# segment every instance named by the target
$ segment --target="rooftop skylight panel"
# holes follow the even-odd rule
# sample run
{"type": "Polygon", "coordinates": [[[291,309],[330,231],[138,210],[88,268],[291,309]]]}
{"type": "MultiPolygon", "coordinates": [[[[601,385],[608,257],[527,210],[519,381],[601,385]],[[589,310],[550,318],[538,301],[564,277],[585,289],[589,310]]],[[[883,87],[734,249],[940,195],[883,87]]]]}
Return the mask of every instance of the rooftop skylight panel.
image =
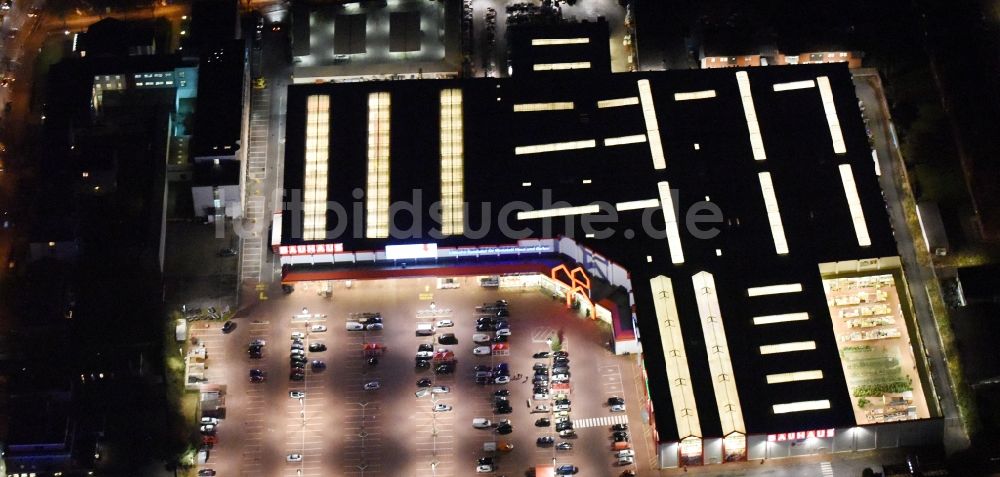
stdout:
{"type": "Polygon", "coordinates": [[[766,160],[766,153],[764,147],[755,109],[748,75],[746,71],[738,71],[736,75],[749,134],[752,152],[755,160],[766,160]]]}
{"type": "Polygon", "coordinates": [[[859,196],[853,176],[852,168],[850,164],[841,164],[839,169],[844,189],[857,239],[859,245],[863,247],[870,246],[871,242],[859,196]]]}

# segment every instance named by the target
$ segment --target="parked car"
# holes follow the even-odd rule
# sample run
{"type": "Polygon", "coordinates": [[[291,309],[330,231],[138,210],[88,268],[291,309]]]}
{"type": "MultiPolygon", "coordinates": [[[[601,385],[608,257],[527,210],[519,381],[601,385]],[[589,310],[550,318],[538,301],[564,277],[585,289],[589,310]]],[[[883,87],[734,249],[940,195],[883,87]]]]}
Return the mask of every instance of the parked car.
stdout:
{"type": "Polygon", "coordinates": [[[509,396],[510,392],[505,388],[494,391],[493,395],[496,397],[505,397],[509,396]]]}
{"type": "Polygon", "coordinates": [[[539,404],[532,408],[531,413],[545,413],[550,411],[550,409],[547,405],[543,404],[539,404]]]}
{"type": "Polygon", "coordinates": [[[429,378],[420,378],[416,383],[417,386],[422,388],[424,387],[428,387],[432,385],[432,380],[429,378]]]}
{"type": "Polygon", "coordinates": [[[615,405],[610,406],[610,411],[613,412],[625,412],[626,408],[625,404],[613,404],[615,405]]]}
{"type": "Polygon", "coordinates": [[[505,422],[498,425],[496,429],[497,433],[502,435],[509,434],[513,431],[513,426],[509,422],[505,422]]]}
{"type": "Polygon", "coordinates": [[[304,457],[300,454],[288,454],[286,457],[286,462],[293,463],[302,462],[303,458],[304,457]]]}
{"type": "Polygon", "coordinates": [[[560,422],[556,424],[556,430],[559,431],[566,430],[574,428],[573,427],[572,423],[568,421],[563,421],[565,422],[560,422]]]}
{"type": "Polygon", "coordinates": [[[326,327],[328,326],[322,325],[317,324],[315,325],[311,325],[310,330],[310,332],[326,332],[328,328],[326,327]]]}
{"type": "Polygon", "coordinates": [[[451,405],[443,404],[444,403],[439,403],[434,406],[433,412],[447,412],[452,410],[453,409],[451,405]]]}
{"type": "Polygon", "coordinates": [[[309,351],[312,352],[319,352],[326,351],[327,347],[324,343],[320,342],[313,342],[309,344],[309,351]]]}
{"type": "Polygon", "coordinates": [[[447,386],[436,386],[431,388],[431,392],[434,394],[441,394],[450,393],[450,388],[447,386]]]}
{"type": "Polygon", "coordinates": [[[457,345],[458,341],[457,337],[452,333],[444,333],[438,337],[438,343],[444,345],[457,345]]]}
{"type": "Polygon", "coordinates": [[[474,418],[471,425],[475,428],[482,429],[491,427],[492,423],[489,419],[483,418],[474,418]]]}
{"type": "Polygon", "coordinates": [[[541,351],[543,352],[537,352],[533,354],[533,358],[535,359],[539,359],[548,358],[550,355],[550,353],[546,351],[541,351]]]}
{"type": "Polygon", "coordinates": [[[305,338],[305,334],[301,332],[292,332],[290,335],[290,339],[293,340],[301,340],[305,338]]]}
{"type": "Polygon", "coordinates": [[[360,331],[364,329],[364,325],[355,321],[348,321],[345,325],[347,331],[360,331]]]}
{"type": "Polygon", "coordinates": [[[229,333],[234,330],[235,330],[236,326],[236,322],[232,321],[228,321],[223,325],[222,329],[223,333],[229,333]]]}
{"type": "Polygon", "coordinates": [[[380,388],[380,383],[377,381],[372,381],[364,384],[363,389],[367,391],[370,390],[376,390],[380,388]]]}
{"type": "Polygon", "coordinates": [[[474,355],[481,356],[489,355],[492,353],[491,348],[492,347],[486,346],[477,346],[479,347],[475,347],[473,351],[474,355]]]}
{"type": "Polygon", "coordinates": [[[435,367],[435,374],[450,374],[454,372],[455,368],[454,363],[442,363],[435,367]]]}
{"type": "Polygon", "coordinates": [[[554,443],[554,438],[551,436],[541,436],[536,439],[536,445],[540,446],[544,446],[551,445],[554,443]]]}
{"type": "Polygon", "coordinates": [[[305,391],[295,390],[293,390],[289,392],[289,397],[293,399],[300,399],[305,398],[306,394],[305,391]]]}
{"type": "Polygon", "coordinates": [[[217,426],[214,424],[206,424],[201,426],[200,427],[199,429],[201,434],[206,435],[214,435],[216,431],[217,426]]]}
{"type": "Polygon", "coordinates": [[[381,323],[370,323],[366,325],[366,329],[371,331],[374,330],[382,330],[383,328],[383,324],[381,323]]]}
{"type": "Polygon", "coordinates": [[[202,469],[198,471],[198,477],[211,477],[216,476],[216,471],[212,469],[202,469]]]}
{"type": "Polygon", "coordinates": [[[561,441],[556,445],[556,449],[559,450],[570,450],[573,448],[573,444],[571,442],[565,441],[561,441]]]}
{"type": "Polygon", "coordinates": [[[494,385],[495,384],[506,384],[510,382],[510,377],[508,376],[496,376],[493,380],[494,385]]]}
{"type": "Polygon", "coordinates": [[[577,474],[579,470],[577,466],[571,465],[560,465],[556,470],[556,475],[572,475],[577,474]]]}
{"type": "Polygon", "coordinates": [[[475,333],[472,338],[475,343],[489,343],[491,340],[490,335],[482,333],[475,333]]]}
{"type": "Polygon", "coordinates": [[[628,430],[628,424],[622,423],[618,424],[615,424],[611,426],[611,430],[614,431],[624,431],[628,430]]]}
{"type": "Polygon", "coordinates": [[[417,350],[419,352],[424,351],[433,352],[434,348],[432,344],[426,343],[420,343],[417,350]]]}
{"type": "Polygon", "coordinates": [[[207,424],[217,425],[219,424],[219,420],[218,418],[210,417],[202,417],[199,422],[203,425],[209,425],[207,424]]]}
{"type": "Polygon", "coordinates": [[[451,320],[440,320],[436,322],[436,327],[440,328],[447,327],[453,327],[455,323],[451,320]]]}
{"type": "Polygon", "coordinates": [[[565,438],[567,438],[576,437],[577,435],[573,429],[568,429],[560,431],[559,432],[559,436],[565,438]]]}
{"type": "Polygon", "coordinates": [[[551,423],[550,419],[546,418],[540,418],[535,421],[535,426],[538,427],[547,427],[551,425],[551,423]]]}
{"type": "Polygon", "coordinates": [[[315,371],[320,370],[322,370],[326,368],[326,364],[324,361],[318,360],[314,360],[309,364],[311,364],[311,368],[315,371]]]}

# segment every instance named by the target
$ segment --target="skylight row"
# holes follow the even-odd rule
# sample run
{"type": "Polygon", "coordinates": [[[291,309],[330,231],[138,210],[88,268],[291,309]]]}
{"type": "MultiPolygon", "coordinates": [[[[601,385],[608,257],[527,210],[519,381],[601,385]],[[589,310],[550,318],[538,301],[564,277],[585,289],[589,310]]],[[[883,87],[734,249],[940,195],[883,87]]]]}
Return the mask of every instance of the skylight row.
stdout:
{"type": "Polygon", "coordinates": [[[639,96],[642,108],[654,169],[660,170],[665,169],[665,157],[663,152],[657,119],[652,95],[649,80],[643,79],[638,81],[639,96]]]}
{"type": "Polygon", "coordinates": [[[564,70],[587,69],[591,67],[591,62],[563,62],[561,63],[551,63],[533,64],[533,71],[553,71],[564,70]]]}
{"type": "Polygon", "coordinates": [[[523,146],[519,146],[515,147],[515,155],[519,155],[534,154],[578,149],[591,148],[596,147],[596,140],[582,140],[554,143],[523,146]]]}
{"type": "Polygon", "coordinates": [[[754,325],[763,325],[799,321],[805,321],[809,319],[808,313],[804,312],[797,312],[795,313],[790,313],[773,315],[769,315],[754,317],[753,320],[754,325]]]}
{"type": "Polygon", "coordinates": [[[306,113],[305,168],[303,199],[304,201],[303,239],[308,241],[325,239],[326,223],[326,207],[328,183],[330,97],[325,95],[312,95],[307,98],[306,113]]]}
{"type": "Polygon", "coordinates": [[[750,297],[763,296],[767,295],[780,294],[801,292],[803,288],[801,284],[797,283],[790,284],[781,284],[747,288],[747,292],[750,297]]]}
{"type": "Polygon", "coordinates": [[[631,135],[618,137],[604,138],[604,146],[613,146],[633,144],[642,143],[646,142],[646,136],[643,134],[636,135],[631,135]]]}
{"type": "Polygon", "coordinates": [[[532,39],[531,46],[548,46],[557,45],[580,44],[585,44],[589,43],[589,38],[538,38],[532,39]]]}
{"type": "Polygon", "coordinates": [[[713,385],[722,428],[722,435],[727,436],[733,432],[746,433],[740,401],[733,373],[733,369],[719,304],[714,276],[710,273],[703,271],[691,276],[698,306],[713,385]]]}
{"type": "Polygon", "coordinates": [[[574,102],[548,102],[546,103],[526,103],[514,104],[513,109],[514,112],[528,112],[545,111],[566,110],[570,110],[574,109],[574,102]]]}
{"type": "Polygon", "coordinates": [[[621,211],[638,210],[642,209],[659,207],[660,203],[658,199],[647,199],[645,200],[641,200],[622,202],[616,203],[616,210],[621,211]]]}
{"type": "Polygon", "coordinates": [[[743,71],[738,71],[736,75],[737,80],[748,129],[753,156],[755,160],[766,160],[766,154],[758,122],[747,72],[743,71]]]}
{"type": "Polygon", "coordinates": [[[673,199],[668,181],[663,181],[658,183],[658,189],[661,207],[664,215],[668,245],[672,263],[677,264],[683,263],[684,259],[673,199]]]}
{"type": "Polygon", "coordinates": [[[707,90],[687,92],[683,92],[675,93],[674,96],[675,101],[682,101],[703,99],[707,99],[716,97],[716,92],[713,88],[713,90],[707,90]]]}
{"type": "Polygon", "coordinates": [[[812,80],[803,80],[801,81],[797,81],[781,83],[775,83],[773,86],[773,90],[776,92],[811,88],[815,87],[815,82],[812,80]]]}
{"type": "Polygon", "coordinates": [[[805,401],[782,404],[777,404],[773,405],[773,413],[778,414],[828,409],[832,406],[831,405],[829,400],[816,400],[814,401],[805,401]]]}
{"type": "Polygon", "coordinates": [[[607,108],[628,106],[635,105],[639,104],[639,97],[626,97],[624,98],[620,98],[604,100],[600,100],[596,103],[598,108],[607,108]]]}
{"type": "Polygon", "coordinates": [[[463,128],[462,89],[445,89],[440,92],[440,135],[442,235],[464,235],[464,151],[463,128]]]}
{"type": "Polygon", "coordinates": [[[846,148],[834,102],[833,92],[828,77],[824,76],[819,76],[817,80],[821,98],[833,145],[834,152],[837,154],[846,154],[846,148]]]}
{"type": "Polygon", "coordinates": [[[546,209],[527,211],[522,211],[517,213],[517,220],[523,220],[545,218],[576,215],[591,214],[600,212],[600,207],[593,203],[592,205],[546,209]]]}
{"type": "Polygon", "coordinates": [[[780,215],[778,204],[769,172],[760,172],[759,177],[760,186],[764,199],[766,212],[771,231],[776,253],[780,255],[788,253],[788,247],[780,215]]]}
{"type": "Polygon", "coordinates": [[[389,213],[390,165],[390,114],[391,108],[389,92],[374,92],[369,94],[368,101],[367,187],[366,204],[366,238],[387,238],[389,234],[389,213]]]}
{"type": "Polygon", "coordinates": [[[823,379],[823,372],[820,370],[810,370],[808,371],[800,371],[766,375],[766,382],[769,384],[776,384],[812,380],[818,380],[823,379]]]}
{"type": "Polygon", "coordinates": [[[852,168],[850,164],[841,164],[839,168],[840,173],[852,220],[856,235],[859,245],[863,247],[870,246],[871,242],[859,196],[853,176],[852,168]]]}
{"type": "Polygon", "coordinates": [[[692,436],[701,437],[701,429],[682,332],[671,280],[661,275],[650,280],[656,314],[670,392],[678,433],[681,439],[692,436]]]}
{"type": "Polygon", "coordinates": [[[768,345],[759,346],[760,354],[763,355],[812,350],[816,350],[816,345],[815,341],[802,341],[798,342],[791,342],[768,345]]]}

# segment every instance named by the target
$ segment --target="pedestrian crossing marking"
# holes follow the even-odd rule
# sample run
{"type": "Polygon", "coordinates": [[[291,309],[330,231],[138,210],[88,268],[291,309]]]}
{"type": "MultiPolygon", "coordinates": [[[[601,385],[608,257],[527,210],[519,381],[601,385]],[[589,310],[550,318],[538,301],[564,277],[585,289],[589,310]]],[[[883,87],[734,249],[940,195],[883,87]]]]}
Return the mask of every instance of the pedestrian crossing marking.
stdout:
{"type": "Polygon", "coordinates": [[[628,420],[627,416],[623,414],[618,414],[620,415],[607,416],[596,418],[591,418],[576,420],[573,421],[573,428],[578,429],[592,427],[609,427],[615,424],[627,424],[628,420]]]}
{"type": "Polygon", "coordinates": [[[825,477],[830,476],[830,477],[834,476],[834,473],[831,462],[821,462],[820,465],[821,474],[825,477]]]}

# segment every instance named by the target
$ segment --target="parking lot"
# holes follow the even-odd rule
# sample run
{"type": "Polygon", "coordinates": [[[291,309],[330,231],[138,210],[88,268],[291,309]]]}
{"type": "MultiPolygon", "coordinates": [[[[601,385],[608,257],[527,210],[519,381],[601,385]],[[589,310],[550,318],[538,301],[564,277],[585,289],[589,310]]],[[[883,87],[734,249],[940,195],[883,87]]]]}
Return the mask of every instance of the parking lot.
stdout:
{"type": "Polygon", "coordinates": [[[225,335],[214,325],[194,332],[207,342],[210,384],[227,384],[226,414],[217,431],[218,440],[205,466],[225,475],[258,476],[455,476],[476,473],[478,458],[494,457],[495,475],[521,475],[538,464],[575,464],[583,475],[618,475],[629,466],[618,466],[613,452],[610,425],[628,423],[640,470],[649,466],[651,445],[637,404],[635,357],[616,357],[605,349],[609,332],[537,290],[509,292],[481,288],[472,277],[458,279],[459,289],[438,289],[434,277],[332,283],[332,297],[322,296],[327,284],[299,283],[293,293],[257,304],[247,316],[237,318],[237,328],[225,335]],[[564,390],[551,389],[550,396],[563,393],[572,403],[567,417],[577,436],[560,439],[555,429],[556,416],[549,412],[530,412],[537,404],[554,405],[553,399],[533,400],[533,364],[542,363],[552,370],[552,358],[534,359],[532,354],[550,350],[548,340],[560,335],[569,360],[570,378],[564,390]],[[476,331],[475,306],[501,299],[509,301],[509,340],[483,356],[474,355],[473,334],[480,333],[495,337],[495,330],[476,331]],[[434,372],[441,359],[424,368],[417,367],[415,357],[419,344],[429,344],[435,352],[445,349],[454,353],[454,372],[443,374],[434,372]],[[300,332],[307,362],[302,381],[292,381],[289,356],[292,332],[300,332]],[[493,371],[506,362],[510,384],[475,384],[475,366],[493,371]],[[384,329],[347,331],[347,321],[365,321],[361,312],[380,312],[384,329]],[[511,413],[495,415],[494,392],[506,388],[511,413]],[[416,336],[417,324],[433,325],[448,318],[455,326],[438,328],[429,336],[416,336]],[[251,339],[266,340],[261,359],[251,359],[246,348],[251,339]],[[606,403],[609,396],[624,396],[628,412],[611,412],[606,403]],[[444,346],[437,341],[443,333],[454,333],[458,343],[444,346]],[[267,375],[263,382],[250,383],[250,369],[259,369],[267,375]],[[513,432],[498,434],[497,422],[508,418],[513,432]],[[490,420],[491,425],[481,430],[471,425],[476,417],[490,420]],[[535,442],[541,436],[554,436],[554,444],[539,447],[535,442]],[[312,360],[323,360],[327,369],[312,369],[312,360]],[[556,443],[572,442],[572,449],[558,451],[556,443]],[[326,351],[308,351],[315,342],[326,346],[326,351]],[[417,387],[418,379],[429,378],[428,388],[417,387]],[[549,426],[535,426],[538,418],[550,419],[549,426]],[[483,450],[486,443],[496,443],[497,452],[483,450]],[[309,331],[315,324],[328,327],[326,331],[309,331]],[[304,397],[290,397],[290,391],[303,391],[304,397]],[[289,454],[302,455],[293,462],[286,462],[289,454]]]}

